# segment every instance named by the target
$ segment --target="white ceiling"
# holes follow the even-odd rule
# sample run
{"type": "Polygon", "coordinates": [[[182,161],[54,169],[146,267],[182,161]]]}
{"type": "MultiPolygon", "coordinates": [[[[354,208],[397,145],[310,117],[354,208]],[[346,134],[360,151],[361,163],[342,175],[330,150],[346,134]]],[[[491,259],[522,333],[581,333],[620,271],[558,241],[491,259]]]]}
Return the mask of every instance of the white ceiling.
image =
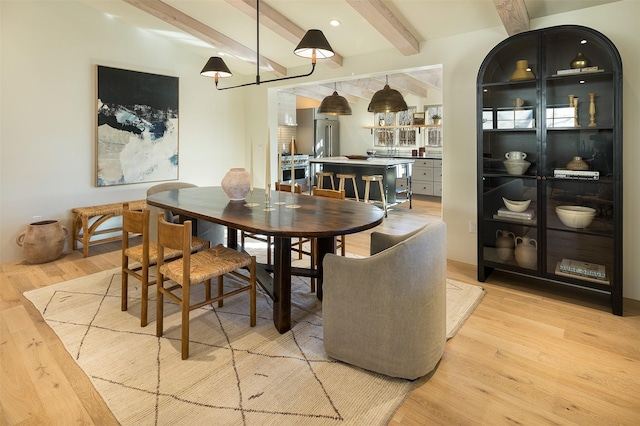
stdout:
{"type": "MultiPolygon", "coordinates": [[[[397,48],[385,33],[390,27],[401,27],[401,33],[410,33],[420,45],[434,39],[471,31],[501,26],[505,26],[505,37],[522,29],[522,25],[528,26],[528,20],[550,15],[612,2],[618,0],[261,0],[260,54],[287,69],[307,65],[309,60],[293,55],[293,50],[300,37],[287,39],[268,28],[266,12],[280,15],[281,23],[291,24],[300,31],[315,28],[322,30],[336,53],[343,59],[369,53],[397,48]],[[356,10],[357,3],[364,3],[371,8],[382,10],[383,18],[378,18],[378,24],[372,24],[365,18],[366,12],[356,10]],[[340,21],[340,27],[334,27],[328,22],[333,19],[340,21]]],[[[161,35],[184,45],[203,57],[203,65],[210,56],[218,56],[229,51],[221,45],[213,45],[210,38],[206,41],[193,35],[195,33],[179,22],[186,14],[214,32],[221,33],[254,52],[241,58],[225,55],[225,61],[235,75],[255,75],[256,27],[255,11],[243,12],[237,6],[243,2],[255,8],[255,2],[250,0],[143,0],[77,0],[138,27],[161,35]],[[163,20],[141,9],[147,7],[166,10],[167,4],[172,12],[163,20]],[[178,22],[178,27],[168,22],[178,22]]],[[[266,72],[263,79],[274,76],[266,72]]],[[[331,66],[340,66],[332,62],[331,66]]]]}

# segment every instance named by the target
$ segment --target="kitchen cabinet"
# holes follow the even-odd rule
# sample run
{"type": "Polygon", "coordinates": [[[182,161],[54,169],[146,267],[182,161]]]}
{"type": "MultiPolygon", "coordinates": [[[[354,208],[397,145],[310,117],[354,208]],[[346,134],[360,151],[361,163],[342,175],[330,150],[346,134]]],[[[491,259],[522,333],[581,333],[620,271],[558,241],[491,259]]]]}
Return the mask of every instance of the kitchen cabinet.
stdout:
{"type": "Polygon", "coordinates": [[[278,104],[278,126],[296,126],[297,123],[296,118],[296,95],[280,91],[279,90],[277,94],[278,104]]]}
{"type": "Polygon", "coordinates": [[[442,160],[438,159],[419,159],[415,161],[412,170],[412,193],[433,196],[442,197],[442,160]]]}
{"type": "Polygon", "coordinates": [[[514,35],[499,44],[487,55],[480,68],[477,81],[477,171],[478,279],[483,282],[495,269],[546,280],[555,284],[571,286],[609,294],[613,314],[622,315],[622,63],[617,49],[606,36],[590,28],[574,25],[563,25],[514,35]],[[566,209],[592,215],[585,223],[571,224],[559,216],[566,209]],[[530,201],[524,212],[514,212],[506,208],[503,197],[515,201],[530,201]],[[505,153],[520,158],[508,160],[505,153]]]}

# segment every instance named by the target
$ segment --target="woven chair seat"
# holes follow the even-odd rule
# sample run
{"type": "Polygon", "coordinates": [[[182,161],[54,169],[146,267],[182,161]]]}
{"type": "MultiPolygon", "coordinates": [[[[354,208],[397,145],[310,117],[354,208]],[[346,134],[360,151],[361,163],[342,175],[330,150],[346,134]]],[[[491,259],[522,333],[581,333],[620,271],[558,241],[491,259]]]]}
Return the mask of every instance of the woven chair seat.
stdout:
{"type": "MultiPolygon", "coordinates": [[[[91,218],[97,216],[112,214],[117,216],[122,214],[123,208],[123,203],[113,203],[109,204],[72,208],[72,212],[80,217],[86,217],[91,218]]],[[[136,200],[128,202],[130,210],[141,210],[147,207],[146,200],[136,200]]]]}
{"type": "MultiPolygon", "coordinates": [[[[143,259],[143,245],[137,245],[139,246],[130,247],[125,250],[125,255],[135,261],[142,263],[143,259]]],[[[157,264],[158,246],[156,241],[151,241],[149,244],[149,265],[153,265],[157,264]]],[[[208,248],[209,242],[193,236],[191,247],[193,251],[199,251],[208,248]]],[[[165,260],[171,260],[179,257],[182,255],[182,251],[177,249],[173,249],[165,248],[165,260]]]]}
{"type": "MultiPolygon", "coordinates": [[[[251,266],[251,256],[223,246],[218,244],[217,246],[191,255],[190,259],[191,265],[190,284],[195,284],[203,282],[213,277],[220,276],[244,267],[251,266]]],[[[163,264],[160,269],[160,273],[176,282],[181,282],[183,274],[183,258],[163,264]]]]}
{"type": "MultiPolygon", "coordinates": [[[[101,227],[105,222],[112,218],[123,214],[123,203],[113,203],[109,204],[72,208],[73,219],[72,224],[73,250],[78,249],[78,243],[81,243],[83,247],[83,257],[87,257],[89,253],[89,246],[92,245],[121,239],[121,235],[104,238],[97,240],[92,240],[92,237],[121,231],[123,227],[117,226],[107,228],[101,227]],[[98,218],[92,222],[89,226],[89,221],[94,218],[98,218]]],[[[128,202],[130,210],[142,210],[146,208],[146,200],[137,200],[128,202]]]]}

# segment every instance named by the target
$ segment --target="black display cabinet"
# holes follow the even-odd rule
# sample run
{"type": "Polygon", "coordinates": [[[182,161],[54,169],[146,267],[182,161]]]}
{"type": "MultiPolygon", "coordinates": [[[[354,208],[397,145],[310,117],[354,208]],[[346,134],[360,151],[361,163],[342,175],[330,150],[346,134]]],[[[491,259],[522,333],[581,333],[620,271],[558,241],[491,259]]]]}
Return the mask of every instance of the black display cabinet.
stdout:
{"type": "Polygon", "coordinates": [[[496,269],[611,294],[612,313],[622,315],[622,64],[617,48],[609,39],[598,31],[583,26],[565,25],[517,34],[500,43],[487,55],[480,68],[477,81],[478,187],[478,280],[483,281],[496,269]]]}

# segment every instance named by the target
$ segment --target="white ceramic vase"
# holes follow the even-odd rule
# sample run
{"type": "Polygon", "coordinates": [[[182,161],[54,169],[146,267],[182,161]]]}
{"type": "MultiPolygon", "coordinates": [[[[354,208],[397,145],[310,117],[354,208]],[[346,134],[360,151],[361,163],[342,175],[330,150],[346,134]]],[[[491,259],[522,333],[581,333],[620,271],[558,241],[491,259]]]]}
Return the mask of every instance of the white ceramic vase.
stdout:
{"type": "Polygon", "coordinates": [[[534,239],[526,237],[521,237],[517,236],[515,240],[516,246],[515,250],[515,254],[516,260],[519,266],[524,268],[535,269],[537,265],[537,241],[534,239]]]}
{"type": "Polygon", "coordinates": [[[514,249],[515,239],[515,234],[512,232],[500,230],[496,230],[496,250],[498,258],[503,261],[507,261],[512,257],[514,249]]]}
{"type": "Polygon", "coordinates": [[[250,173],[243,168],[232,168],[227,173],[222,180],[221,185],[223,189],[231,201],[244,201],[250,190],[251,178],[250,173]]]}

